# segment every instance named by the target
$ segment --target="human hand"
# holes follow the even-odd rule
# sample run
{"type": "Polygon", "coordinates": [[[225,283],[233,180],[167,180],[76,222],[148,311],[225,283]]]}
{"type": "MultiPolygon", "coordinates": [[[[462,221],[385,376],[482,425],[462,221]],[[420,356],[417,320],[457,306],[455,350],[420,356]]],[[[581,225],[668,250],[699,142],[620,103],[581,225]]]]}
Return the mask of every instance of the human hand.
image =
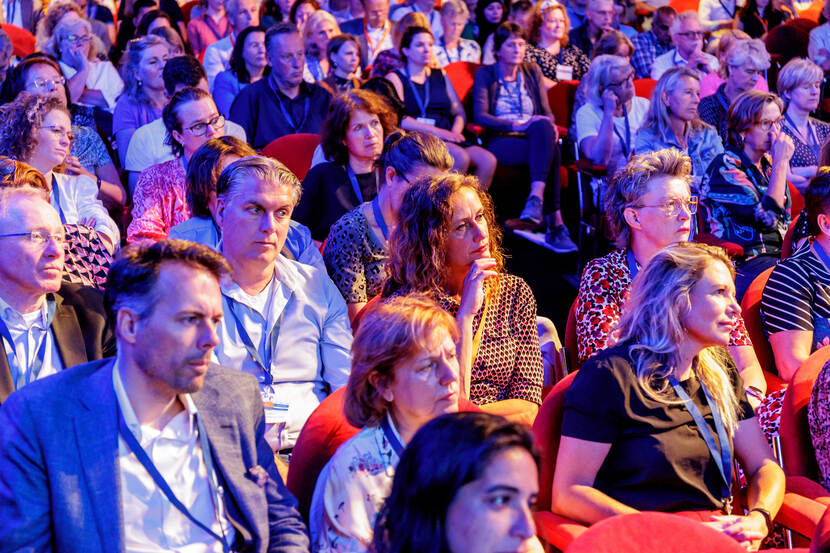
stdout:
{"type": "Polygon", "coordinates": [[[443,130],[442,139],[449,142],[456,143],[464,142],[466,137],[460,132],[455,132],[451,130],[443,130]]]}
{"type": "Polygon", "coordinates": [[[78,71],[84,70],[88,65],[88,60],[83,51],[82,47],[75,44],[70,45],[72,46],[62,48],[61,53],[61,59],[65,63],[78,71]]]}
{"type": "Polygon", "coordinates": [[[484,284],[486,279],[497,276],[495,259],[491,257],[485,257],[475,260],[472,264],[463,282],[462,288],[460,305],[458,313],[460,317],[473,317],[482,307],[484,300],[484,284]]]}
{"type": "Polygon", "coordinates": [[[603,91],[601,98],[603,106],[604,113],[613,113],[617,108],[619,104],[619,98],[614,91],[609,88],[603,91]]]}
{"type": "Polygon", "coordinates": [[[779,130],[773,138],[772,148],[771,148],[773,163],[781,163],[788,164],[794,153],[794,144],[790,136],[780,130],[779,130]]]}
{"type": "Polygon", "coordinates": [[[751,551],[758,551],[762,541],[771,530],[767,527],[765,518],[759,513],[753,512],[746,516],[735,515],[723,516],[713,516],[710,521],[703,524],[731,537],[737,541],[744,547],[751,551]]]}
{"type": "Polygon", "coordinates": [[[76,175],[88,173],[87,172],[80,163],[78,157],[68,154],[64,161],[64,168],[67,173],[71,175],[76,175]]]}

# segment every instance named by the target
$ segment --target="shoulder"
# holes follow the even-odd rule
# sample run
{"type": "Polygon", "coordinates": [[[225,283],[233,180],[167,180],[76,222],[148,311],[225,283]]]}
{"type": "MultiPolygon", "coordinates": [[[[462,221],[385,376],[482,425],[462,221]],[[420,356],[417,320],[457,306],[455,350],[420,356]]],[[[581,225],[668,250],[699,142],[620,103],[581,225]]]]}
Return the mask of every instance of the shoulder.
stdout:
{"type": "MultiPolygon", "coordinates": [[[[30,403],[36,404],[39,412],[47,412],[51,410],[64,410],[69,408],[69,403],[74,402],[84,391],[89,389],[93,378],[106,378],[107,376],[98,372],[112,367],[113,358],[107,358],[94,361],[63,370],[55,374],[39,379],[12,393],[2,406],[4,411],[17,404],[19,410],[20,406],[30,403]]],[[[111,384],[108,389],[113,390],[111,384]]]]}
{"type": "Polygon", "coordinates": [[[476,72],[474,76],[474,81],[486,83],[496,80],[496,65],[495,64],[491,65],[482,65],[476,72]]]}
{"type": "Polygon", "coordinates": [[[246,406],[242,401],[255,404],[262,399],[259,392],[259,385],[255,377],[245,372],[212,363],[206,374],[203,387],[193,395],[201,399],[200,406],[207,405],[226,408],[236,410],[238,406],[246,406]]]}
{"type": "Polygon", "coordinates": [[[230,70],[224,70],[217,75],[214,82],[214,86],[221,84],[239,85],[239,82],[235,74],[230,70]]]}
{"type": "Polygon", "coordinates": [[[350,235],[357,230],[362,231],[366,229],[368,222],[360,205],[341,216],[331,227],[330,235],[350,235]]]}
{"type": "Polygon", "coordinates": [[[104,303],[104,295],[102,291],[96,288],[80,285],[82,284],[64,282],[57,293],[61,298],[64,305],[70,305],[105,314],[104,303]]]}
{"type": "Polygon", "coordinates": [[[607,400],[610,393],[614,393],[636,384],[636,376],[629,350],[629,346],[619,344],[596,353],[585,362],[578,372],[571,387],[574,392],[580,394],[585,393],[596,400],[597,396],[607,400]]]}
{"type": "Polygon", "coordinates": [[[140,176],[140,180],[147,180],[156,181],[161,180],[176,179],[184,174],[178,159],[174,159],[153,165],[142,172],[140,176]]]}
{"type": "Polygon", "coordinates": [[[345,178],[346,173],[342,166],[336,163],[327,161],[316,165],[309,170],[304,181],[315,181],[325,179],[329,182],[327,179],[334,177],[345,178]]]}

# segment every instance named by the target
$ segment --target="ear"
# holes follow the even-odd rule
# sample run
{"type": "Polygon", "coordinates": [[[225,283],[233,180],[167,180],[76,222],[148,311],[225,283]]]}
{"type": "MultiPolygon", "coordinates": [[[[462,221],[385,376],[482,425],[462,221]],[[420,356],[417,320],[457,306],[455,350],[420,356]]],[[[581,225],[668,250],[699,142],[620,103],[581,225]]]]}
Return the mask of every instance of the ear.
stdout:
{"type": "Polygon", "coordinates": [[[635,209],[630,207],[624,208],[623,217],[630,228],[638,230],[642,230],[642,226],[639,220],[639,212],[635,209]]]}
{"type": "Polygon", "coordinates": [[[669,105],[669,101],[667,91],[666,93],[665,91],[661,93],[661,99],[665,106],[668,107],[669,105]]]}
{"type": "Polygon", "coordinates": [[[224,211],[227,206],[227,199],[225,195],[221,197],[216,197],[215,207],[212,211],[215,220],[220,229],[223,229],[224,219],[224,211]]]}
{"type": "Polygon", "coordinates": [[[115,332],[117,337],[127,343],[131,344],[135,344],[137,339],[139,318],[137,313],[128,308],[122,307],[116,314],[115,332]]]}
{"type": "Polygon", "coordinates": [[[171,134],[172,138],[178,142],[179,144],[183,144],[182,136],[180,132],[172,129],[171,134]]]}
{"type": "Polygon", "coordinates": [[[823,235],[830,236],[830,216],[823,214],[819,214],[817,217],[817,225],[820,231],[823,235]]]}
{"type": "Polygon", "coordinates": [[[394,395],[388,383],[388,378],[374,371],[368,378],[369,383],[377,390],[379,395],[385,400],[390,403],[394,401],[394,395]]]}
{"type": "Polygon", "coordinates": [[[384,175],[385,179],[385,183],[388,185],[391,181],[397,174],[396,170],[393,167],[389,166],[385,169],[384,175]]]}

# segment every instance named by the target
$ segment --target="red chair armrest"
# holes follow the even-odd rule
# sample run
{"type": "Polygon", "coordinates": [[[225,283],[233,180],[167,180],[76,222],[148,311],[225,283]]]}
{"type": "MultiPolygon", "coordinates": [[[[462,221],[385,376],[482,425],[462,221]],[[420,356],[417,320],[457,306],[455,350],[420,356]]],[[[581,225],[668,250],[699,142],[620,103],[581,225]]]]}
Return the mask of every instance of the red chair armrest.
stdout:
{"type": "Polygon", "coordinates": [[[477,125],[468,122],[465,127],[466,130],[471,133],[477,137],[481,137],[484,132],[484,127],[477,125]]]}
{"type": "Polygon", "coordinates": [[[830,506],[830,491],[826,490],[822,485],[804,476],[787,476],[786,483],[786,488],[787,492],[792,492],[801,496],[822,504],[830,506]]]}
{"type": "Polygon", "coordinates": [[[597,165],[586,159],[580,159],[575,162],[578,171],[585,173],[595,178],[600,178],[607,175],[607,167],[602,165],[597,165]]]}
{"type": "Polygon", "coordinates": [[[820,519],[827,507],[825,505],[791,492],[786,492],[782,506],[775,518],[775,522],[780,524],[806,538],[812,538],[815,532],[820,519]]]}
{"type": "Polygon", "coordinates": [[[741,257],[745,254],[743,248],[741,245],[723,240],[709,233],[697,233],[695,236],[694,241],[700,243],[723,248],[731,258],[741,257]]]}
{"type": "Polygon", "coordinates": [[[571,542],[588,529],[588,527],[582,524],[562,516],[553,513],[549,511],[539,511],[533,514],[536,525],[537,536],[554,547],[563,551],[571,542]]]}
{"type": "Polygon", "coordinates": [[[766,393],[768,394],[782,390],[787,387],[787,382],[776,375],[768,371],[764,371],[764,375],[766,383],[767,388],[766,393]]]}

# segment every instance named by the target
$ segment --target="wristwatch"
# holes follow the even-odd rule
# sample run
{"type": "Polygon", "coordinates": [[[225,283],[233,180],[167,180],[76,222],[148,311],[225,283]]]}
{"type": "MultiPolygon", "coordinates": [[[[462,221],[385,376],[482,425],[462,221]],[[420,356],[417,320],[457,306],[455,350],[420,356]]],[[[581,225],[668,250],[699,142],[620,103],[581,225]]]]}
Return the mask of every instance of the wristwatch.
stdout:
{"type": "Polygon", "coordinates": [[[767,528],[767,534],[772,533],[772,519],[771,515],[769,511],[763,508],[759,507],[755,507],[750,510],[750,512],[759,512],[764,517],[767,528]]]}
{"type": "Polygon", "coordinates": [[[755,398],[760,401],[764,400],[766,396],[760,389],[754,386],[747,386],[745,389],[746,394],[755,398]]]}

